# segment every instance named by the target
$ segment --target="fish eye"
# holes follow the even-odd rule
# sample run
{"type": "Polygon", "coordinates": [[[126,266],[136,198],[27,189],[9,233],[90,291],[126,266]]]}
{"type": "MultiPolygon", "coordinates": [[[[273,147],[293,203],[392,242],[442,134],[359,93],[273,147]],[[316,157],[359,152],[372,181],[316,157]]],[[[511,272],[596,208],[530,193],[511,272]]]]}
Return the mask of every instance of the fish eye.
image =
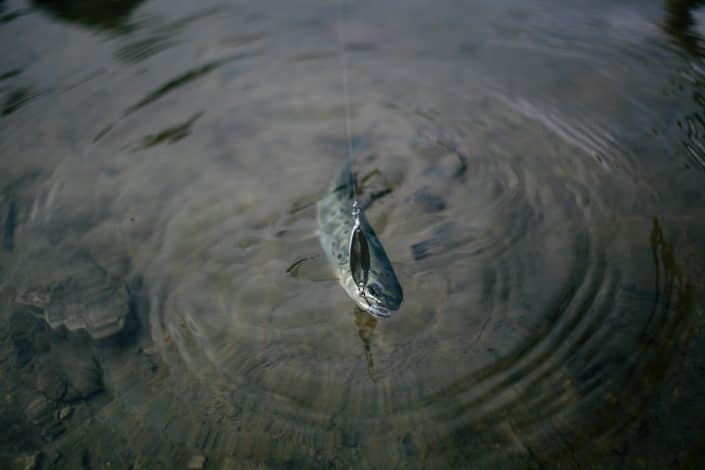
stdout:
{"type": "Polygon", "coordinates": [[[381,293],[381,286],[377,283],[373,283],[368,286],[368,292],[372,295],[376,297],[377,296],[381,293]]]}

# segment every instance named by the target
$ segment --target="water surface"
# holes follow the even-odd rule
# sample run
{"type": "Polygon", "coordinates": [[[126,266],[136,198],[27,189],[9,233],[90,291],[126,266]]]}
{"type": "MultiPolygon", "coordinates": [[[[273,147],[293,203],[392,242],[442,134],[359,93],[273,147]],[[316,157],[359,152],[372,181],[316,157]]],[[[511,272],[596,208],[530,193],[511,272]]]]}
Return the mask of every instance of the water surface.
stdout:
{"type": "Polygon", "coordinates": [[[703,276],[705,272],[705,124],[703,95],[705,12],[698,1],[477,1],[343,2],[341,26],[336,2],[112,1],[99,8],[85,1],[0,1],[0,235],[0,361],[5,379],[0,384],[0,463],[20,466],[34,455],[46,468],[184,468],[194,457],[206,457],[206,468],[273,467],[470,468],[693,468],[703,441],[705,373],[703,276]],[[405,293],[404,305],[391,319],[378,321],[356,310],[326,264],[315,231],[315,203],[344,163],[347,148],[337,28],[342,26],[346,38],[351,125],[364,196],[380,195],[366,212],[393,263],[405,293]]]}

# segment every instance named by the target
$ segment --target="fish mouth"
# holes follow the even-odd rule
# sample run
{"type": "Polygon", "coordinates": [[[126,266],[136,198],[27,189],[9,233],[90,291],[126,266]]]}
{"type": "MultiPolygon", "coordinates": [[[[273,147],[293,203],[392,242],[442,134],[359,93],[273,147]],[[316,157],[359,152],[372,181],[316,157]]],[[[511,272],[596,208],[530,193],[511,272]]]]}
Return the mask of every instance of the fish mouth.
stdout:
{"type": "Polygon", "coordinates": [[[391,317],[393,310],[382,305],[377,303],[371,303],[368,308],[367,312],[374,317],[379,318],[387,318],[391,317]]]}

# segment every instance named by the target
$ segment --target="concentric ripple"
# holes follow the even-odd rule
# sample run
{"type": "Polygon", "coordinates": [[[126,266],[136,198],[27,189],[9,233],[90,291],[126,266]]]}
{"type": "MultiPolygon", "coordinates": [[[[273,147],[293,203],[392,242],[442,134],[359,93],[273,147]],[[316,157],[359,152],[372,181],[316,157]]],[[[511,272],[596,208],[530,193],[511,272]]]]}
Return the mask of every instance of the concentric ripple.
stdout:
{"type": "MultiPolygon", "coordinates": [[[[394,190],[374,203],[368,211],[399,273],[407,296],[402,309],[389,321],[362,320],[325,265],[314,231],[313,194],[297,197],[298,202],[251,187],[237,188],[210,174],[168,217],[150,277],[162,279],[156,293],[152,335],[172,370],[185,369],[184,381],[199,380],[214,394],[234,397],[241,421],[258,428],[275,416],[285,432],[310,434],[323,442],[333,433],[354,433],[359,446],[399,439],[400,428],[412,442],[429,443],[481,428],[504,443],[509,427],[523,446],[541,445],[545,456],[561,450],[546,436],[568,431],[567,423],[583,422],[594,433],[616,429],[630,419],[622,412],[593,424],[590,416],[607,406],[648,399],[655,379],[652,370],[669,365],[659,349],[681,332],[688,313],[687,283],[683,277],[674,278],[675,265],[657,222],[643,216],[620,222],[608,197],[617,191],[601,163],[591,158],[562,158],[584,150],[541,121],[527,122],[502,101],[484,97],[468,106],[482,105],[484,123],[452,123],[396,108],[362,107],[360,111],[381,121],[401,123],[383,135],[373,132],[365,138],[370,149],[396,148],[389,160],[375,155],[362,159],[360,173],[380,172],[394,190]],[[632,264],[647,255],[649,270],[632,264]],[[249,201],[244,209],[222,201],[249,201]],[[512,135],[512,139],[495,139],[495,135],[512,135]]],[[[308,186],[326,187],[326,173],[307,185],[304,174],[285,184],[294,196],[308,186]]],[[[261,187],[280,183],[280,175],[259,174],[261,187]]],[[[501,445],[498,454],[483,452],[482,459],[496,459],[507,450],[501,445]]],[[[437,96],[441,107],[448,96],[437,96]]]]}
{"type": "Polygon", "coordinates": [[[91,403],[90,415],[60,441],[78,449],[84,436],[181,464],[196,452],[208,455],[209,464],[324,467],[551,467],[573,461],[586,448],[621,457],[614,444],[655,405],[696,333],[701,247],[703,201],[699,102],[683,107],[683,95],[699,93],[701,75],[697,57],[686,65],[657,21],[662,10],[600,1],[589,9],[574,2],[435,2],[407,2],[404,9],[387,2],[344,2],[352,138],[367,214],[394,265],[406,297],[400,310],[383,322],[356,310],[327,265],[315,229],[315,205],[343,164],[348,146],[336,32],[336,4],[306,0],[290,11],[240,1],[237,6],[156,1],[129,3],[115,23],[28,15],[21,20],[56,39],[63,52],[87,50],[85,54],[37,55],[38,64],[25,70],[21,52],[7,51],[12,67],[0,72],[6,102],[0,135],[17,162],[0,191],[2,288],[24,289],[51,270],[60,280],[72,253],[94,269],[129,281],[132,337],[94,347],[103,367],[107,394],[91,403]],[[68,79],[63,86],[45,80],[47,69],[68,79]],[[18,100],[18,90],[42,90],[29,98],[18,100]],[[668,94],[684,83],[691,87],[674,97],[668,94]],[[690,71],[676,81],[669,70],[690,71]]]}

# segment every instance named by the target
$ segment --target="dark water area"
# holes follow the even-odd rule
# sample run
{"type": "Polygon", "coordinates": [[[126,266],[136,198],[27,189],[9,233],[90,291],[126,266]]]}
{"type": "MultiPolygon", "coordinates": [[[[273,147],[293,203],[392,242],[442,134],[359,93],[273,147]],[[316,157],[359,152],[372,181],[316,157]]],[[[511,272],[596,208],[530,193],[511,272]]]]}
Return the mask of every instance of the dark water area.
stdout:
{"type": "Polygon", "coordinates": [[[342,2],[342,25],[335,1],[0,0],[0,468],[701,468],[705,418],[705,2],[680,0],[342,2]],[[337,27],[346,39],[352,139],[367,216],[381,239],[405,293],[402,306],[390,319],[376,319],[355,308],[324,258],[316,231],[316,204],[346,160],[347,138],[337,27]]]}

